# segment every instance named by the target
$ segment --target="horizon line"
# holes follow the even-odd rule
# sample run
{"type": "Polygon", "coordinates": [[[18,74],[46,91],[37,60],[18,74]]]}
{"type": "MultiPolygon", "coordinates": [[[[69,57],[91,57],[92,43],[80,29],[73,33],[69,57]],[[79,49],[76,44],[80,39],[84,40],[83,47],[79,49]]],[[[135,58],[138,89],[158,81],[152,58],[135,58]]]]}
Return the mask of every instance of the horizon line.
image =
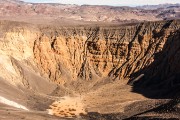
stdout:
{"type": "Polygon", "coordinates": [[[122,6],[133,7],[146,6],[150,6],[163,5],[167,5],[165,4],[169,5],[167,4],[172,5],[180,4],[180,3],[169,3],[155,4],[138,4],[140,5],[136,4],[132,5],[134,4],[116,4],[118,5],[112,4],[107,5],[109,4],[77,4],[65,3],[55,2],[43,1],[45,2],[39,1],[41,2],[35,1],[33,2],[32,0],[32,2],[24,0],[17,0],[19,1],[27,3],[33,3],[42,4],[40,3],[45,4],[56,4],[71,5],[79,5],[80,6],[87,5],[92,6],[90,5],[99,6],[122,6]]]}

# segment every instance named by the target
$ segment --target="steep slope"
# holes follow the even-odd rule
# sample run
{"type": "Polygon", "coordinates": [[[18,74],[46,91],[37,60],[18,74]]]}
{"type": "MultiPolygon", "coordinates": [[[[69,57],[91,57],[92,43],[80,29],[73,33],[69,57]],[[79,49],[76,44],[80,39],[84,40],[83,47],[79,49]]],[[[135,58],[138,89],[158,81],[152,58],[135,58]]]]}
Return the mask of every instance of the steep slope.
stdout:
{"type": "MultiPolygon", "coordinates": [[[[2,72],[4,69],[4,78],[10,81],[17,79],[18,74],[23,75],[22,71],[17,71],[20,67],[22,70],[25,66],[29,66],[33,72],[40,70],[39,76],[43,75],[46,79],[50,79],[56,83],[63,84],[78,80],[102,80],[106,78],[114,80],[133,79],[143,73],[135,76],[136,72],[143,71],[148,67],[152,67],[151,63],[159,60],[162,67],[162,59],[165,53],[157,58],[156,56],[161,53],[166,43],[167,44],[169,37],[174,36],[176,31],[179,29],[179,21],[165,21],[150,23],[151,22],[141,23],[136,25],[124,26],[110,26],[106,27],[102,26],[73,27],[53,27],[31,26],[28,24],[22,24],[15,22],[10,22],[11,27],[7,21],[2,21],[1,24],[1,57],[2,61],[7,61],[3,65],[2,72]],[[7,70],[12,73],[13,77],[9,77],[7,70]],[[18,65],[20,61],[23,65],[18,65]]],[[[149,70],[145,77],[154,79],[152,75],[155,70],[149,70]]],[[[30,84],[26,81],[16,81],[17,83],[30,84]]],[[[162,79],[169,79],[170,75],[160,77],[162,79]]],[[[173,70],[169,69],[171,74],[174,74],[178,71],[173,70]]],[[[167,64],[166,60],[163,64],[167,64]]],[[[167,71],[162,75],[166,75],[167,71]]]]}
{"type": "Polygon", "coordinates": [[[132,74],[147,67],[156,59],[154,54],[161,52],[165,43],[166,43],[168,37],[172,36],[173,32],[179,29],[179,21],[164,21],[166,22],[144,23],[138,24],[138,25],[122,27],[89,27],[81,28],[83,27],[65,28],[55,28],[55,30],[48,28],[42,28],[41,31],[42,33],[34,43],[34,53],[35,59],[43,73],[46,73],[53,81],[57,81],[62,82],[61,79],[75,80],[79,79],[92,80],[96,79],[96,80],[104,78],[109,77],[114,80],[117,79],[122,79],[133,77],[132,74]],[[63,73],[66,69],[66,71],[63,75],[63,73]],[[66,78],[62,77],[66,75],[66,78]]]}
{"type": "MultiPolygon", "coordinates": [[[[177,31],[173,32],[170,33],[170,35],[164,45],[162,51],[159,52],[155,54],[154,60],[152,64],[143,69],[140,70],[133,74],[132,75],[133,77],[137,77],[141,75],[145,75],[144,76],[138,79],[135,79],[138,81],[134,81],[134,89],[136,92],[136,88],[142,87],[146,88],[151,87],[154,89],[158,89],[160,88],[165,90],[166,92],[167,93],[161,95],[169,96],[180,96],[179,85],[180,87],[180,69],[179,65],[180,47],[179,41],[180,43],[180,34],[179,28],[177,31]]],[[[147,95],[148,97],[148,94],[144,94],[147,95]]]]}
{"type": "Polygon", "coordinates": [[[0,37],[0,47],[1,45],[0,54],[0,67],[1,71],[0,78],[0,92],[1,102],[13,105],[14,103],[17,107],[18,104],[24,106],[29,110],[44,110],[48,108],[48,104],[50,104],[53,100],[47,96],[49,94],[53,92],[56,88],[56,84],[51,83],[48,79],[43,78],[38,71],[38,69],[33,61],[33,40],[35,39],[36,33],[36,28],[31,27],[31,25],[21,23],[2,21],[0,21],[0,30],[1,28],[0,37]]]}
{"type": "MultiPolygon", "coordinates": [[[[0,66],[1,72],[0,77],[0,84],[1,88],[0,93],[0,98],[6,99],[17,103],[24,106],[29,110],[40,110],[42,115],[47,114],[46,109],[48,109],[50,104],[60,99],[59,97],[67,95],[74,96],[78,96],[82,97],[82,101],[85,105],[85,109],[91,112],[107,113],[115,113],[120,112],[120,118],[127,118],[139,113],[141,111],[125,110],[129,105],[136,104],[138,109],[141,101],[143,101],[143,111],[154,108],[156,103],[144,97],[156,98],[152,95],[150,96],[151,91],[156,92],[157,98],[160,98],[159,93],[163,96],[165,94],[161,94],[161,89],[165,90],[169,89],[179,93],[179,38],[179,34],[180,20],[171,20],[166,21],[148,22],[130,25],[108,25],[104,26],[100,25],[72,26],[61,27],[63,26],[34,25],[25,23],[5,21],[0,21],[0,66]],[[133,86],[125,85],[127,82],[133,86]],[[152,89],[143,89],[148,87],[152,89]]],[[[176,94],[172,94],[168,90],[169,96],[176,96],[176,94]]]]}

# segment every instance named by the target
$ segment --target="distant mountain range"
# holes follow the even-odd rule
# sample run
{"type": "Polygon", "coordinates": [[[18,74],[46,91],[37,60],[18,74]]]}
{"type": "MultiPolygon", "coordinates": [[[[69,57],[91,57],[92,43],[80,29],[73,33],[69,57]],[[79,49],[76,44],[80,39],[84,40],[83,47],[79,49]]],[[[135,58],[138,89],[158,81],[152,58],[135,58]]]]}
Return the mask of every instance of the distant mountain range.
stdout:
{"type": "Polygon", "coordinates": [[[138,6],[135,8],[147,9],[151,9],[149,10],[153,9],[157,9],[161,8],[165,9],[172,8],[179,8],[180,6],[180,4],[178,3],[176,4],[166,4],[152,5],[148,5],[138,6]]]}
{"type": "Polygon", "coordinates": [[[16,0],[1,0],[0,3],[0,13],[1,19],[4,18],[8,18],[14,16],[14,20],[18,15],[18,18],[24,18],[28,19],[29,16],[31,18],[29,19],[42,17],[57,20],[63,20],[65,19],[79,21],[83,21],[90,22],[88,21],[101,22],[111,22],[115,23],[124,22],[148,21],[153,21],[167,19],[179,19],[180,17],[180,4],[169,4],[151,5],[147,5],[135,7],[131,7],[123,6],[125,7],[116,6],[118,7],[113,6],[89,5],[71,5],[51,3],[27,3],[22,1],[16,0]]]}

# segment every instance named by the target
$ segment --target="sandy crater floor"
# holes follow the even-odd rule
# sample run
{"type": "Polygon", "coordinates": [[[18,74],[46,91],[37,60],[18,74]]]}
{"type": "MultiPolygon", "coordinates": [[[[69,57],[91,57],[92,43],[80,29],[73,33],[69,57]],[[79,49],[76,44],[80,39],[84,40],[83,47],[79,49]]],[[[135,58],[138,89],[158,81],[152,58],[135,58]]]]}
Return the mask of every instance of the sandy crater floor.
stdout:
{"type": "Polygon", "coordinates": [[[48,114],[53,115],[60,117],[71,118],[75,117],[79,117],[81,113],[82,114],[86,114],[84,107],[84,105],[82,101],[82,97],[78,96],[80,97],[72,97],[64,96],[66,97],[62,97],[61,100],[57,101],[56,101],[50,105],[50,109],[48,109],[48,114]]]}

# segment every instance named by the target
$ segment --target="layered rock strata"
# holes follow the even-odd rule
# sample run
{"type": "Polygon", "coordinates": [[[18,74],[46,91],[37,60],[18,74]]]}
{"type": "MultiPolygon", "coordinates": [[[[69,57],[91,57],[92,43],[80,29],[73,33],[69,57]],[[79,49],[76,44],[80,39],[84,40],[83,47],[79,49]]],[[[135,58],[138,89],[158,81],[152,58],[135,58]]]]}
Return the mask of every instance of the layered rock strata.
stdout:
{"type": "Polygon", "coordinates": [[[70,27],[34,26],[24,23],[22,24],[14,22],[10,23],[6,21],[1,21],[1,39],[0,43],[1,49],[2,61],[7,61],[2,65],[2,72],[10,71],[13,74],[2,76],[2,77],[11,81],[22,83],[28,87],[27,77],[22,76],[22,71],[18,68],[25,68],[22,66],[16,64],[20,62],[27,67],[26,70],[31,71],[31,73],[55,82],[59,84],[64,84],[68,82],[79,80],[102,80],[106,78],[113,80],[133,79],[144,73],[146,78],[152,77],[154,74],[158,74],[163,67],[159,67],[157,73],[153,66],[152,70],[148,69],[148,74],[143,71],[147,68],[152,66],[151,64],[159,60],[159,64],[155,66],[166,66],[166,64],[172,64],[171,67],[164,71],[160,78],[163,79],[171,77],[169,73],[173,74],[177,74],[177,56],[175,56],[179,48],[175,46],[177,43],[170,43],[174,38],[178,43],[178,30],[180,26],[180,21],[171,21],[147,22],[134,25],[120,26],[81,26],[77,27],[73,26],[70,27]],[[169,49],[166,50],[172,53],[165,53],[159,57],[157,57],[168,45],[169,49]],[[22,79],[19,81],[13,79],[19,79],[20,74],[22,79]],[[166,57],[166,61],[162,59],[166,57]],[[26,77],[26,81],[22,80],[26,77]]]}
{"type": "MultiPolygon", "coordinates": [[[[97,26],[79,27],[53,28],[53,30],[50,28],[41,28],[39,37],[34,41],[33,51],[35,60],[41,70],[43,74],[45,74],[52,80],[63,84],[67,81],[80,79],[87,80],[100,80],[104,78],[109,77],[113,80],[120,80],[126,78],[133,78],[138,76],[133,76],[135,73],[148,67],[156,60],[161,58],[156,58],[157,54],[162,52],[165,45],[176,33],[180,26],[179,21],[163,21],[159,22],[149,22],[131,26],[117,26],[101,27],[97,26]]],[[[148,72],[153,74],[154,70],[148,72]]],[[[148,75],[148,77],[152,75],[148,75]]]]}

